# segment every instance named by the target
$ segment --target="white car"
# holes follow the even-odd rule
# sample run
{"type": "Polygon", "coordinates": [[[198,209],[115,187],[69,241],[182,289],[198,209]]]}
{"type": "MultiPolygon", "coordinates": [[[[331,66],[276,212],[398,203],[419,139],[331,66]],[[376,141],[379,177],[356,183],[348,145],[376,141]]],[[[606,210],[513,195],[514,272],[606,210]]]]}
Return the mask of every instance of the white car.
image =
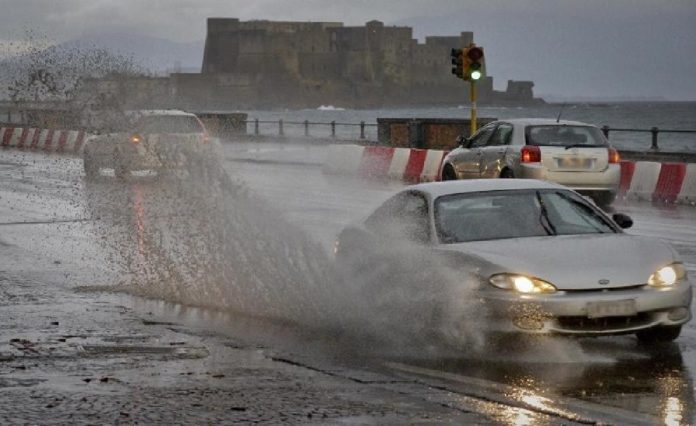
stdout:
{"type": "Polygon", "coordinates": [[[596,336],[635,333],[639,340],[650,342],[670,341],[677,338],[683,324],[690,320],[692,292],[683,263],[672,247],[658,239],[626,234],[621,230],[632,225],[630,217],[617,213],[610,217],[578,193],[556,184],[537,180],[484,179],[420,184],[401,191],[386,201],[363,221],[342,231],[336,243],[336,259],[339,267],[346,268],[350,277],[379,275],[375,289],[388,284],[391,295],[412,289],[393,290],[412,277],[422,273],[424,282],[416,291],[428,291],[437,275],[423,272],[426,265],[415,265],[402,254],[416,252],[412,259],[432,259],[438,271],[447,263],[457,286],[470,286],[469,300],[483,300],[476,318],[485,318],[490,328],[499,333],[537,333],[596,336]],[[412,251],[399,251],[406,246],[412,246],[412,251]]]}
{"type": "Polygon", "coordinates": [[[620,158],[617,150],[611,147],[598,127],[581,122],[549,119],[512,119],[492,122],[483,127],[468,139],[460,139],[461,146],[450,152],[444,159],[441,175],[442,180],[481,178],[522,178],[547,180],[567,186],[587,196],[591,196],[598,205],[605,207],[612,203],[617,194],[620,180],[620,158]]]}
{"type": "Polygon", "coordinates": [[[124,179],[130,176],[132,171],[145,170],[153,170],[161,173],[190,166],[193,160],[212,153],[213,147],[203,124],[194,114],[173,110],[138,110],[124,113],[119,131],[95,136],[87,140],[83,153],[84,167],[88,180],[97,178],[105,167],[113,169],[117,178],[124,179]]]}

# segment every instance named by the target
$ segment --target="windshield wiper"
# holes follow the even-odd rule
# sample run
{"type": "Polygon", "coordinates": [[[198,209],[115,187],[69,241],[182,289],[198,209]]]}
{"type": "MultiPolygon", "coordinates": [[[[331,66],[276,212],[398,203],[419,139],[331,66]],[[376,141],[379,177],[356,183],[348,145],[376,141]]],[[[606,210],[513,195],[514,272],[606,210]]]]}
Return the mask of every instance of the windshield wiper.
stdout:
{"type": "Polygon", "coordinates": [[[540,205],[540,210],[539,221],[541,225],[547,233],[549,235],[557,235],[557,231],[555,227],[551,222],[548,215],[548,211],[543,200],[542,199],[540,194],[537,190],[536,195],[537,199],[540,205]]]}
{"type": "Polygon", "coordinates": [[[573,144],[565,146],[565,150],[569,150],[568,149],[581,147],[596,148],[602,147],[605,145],[591,144],[585,144],[575,143],[577,144],[573,144]]]}

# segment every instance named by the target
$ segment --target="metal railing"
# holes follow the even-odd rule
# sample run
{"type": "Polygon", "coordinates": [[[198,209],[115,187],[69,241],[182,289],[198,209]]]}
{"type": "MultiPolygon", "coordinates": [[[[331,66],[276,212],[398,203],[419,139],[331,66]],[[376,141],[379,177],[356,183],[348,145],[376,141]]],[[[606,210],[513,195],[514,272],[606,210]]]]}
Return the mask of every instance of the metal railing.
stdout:
{"type": "Polygon", "coordinates": [[[610,132],[623,132],[646,133],[651,133],[651,143],[650,150],[657,151],[660,149],[658,143],[658,135],[661,133],[684,134],[696,134],[696,130],[667,129],[660,129],[657,127],[652,127],[649,129],[623,128],[611,128],[605,124],[601,129],[608,140],[610,132]]]}
{"type": "Polygon", "coordinates": [[[274,135],[281,136],[286,136],[286,125],[297,126],[302,126],[302,135],[305,137],[312,137],[310,130],[311,127],[318,127],[330,130],[330,138],[337,138],[337,126],[346,127],[359,128],[359,140],[366,140],[366,128],[371,127],[377,127],[377,123],[367,123],[364,121],[357,123],[351,123],[331,121],[332,122],[311,122],[307,120],[301,121],[286,121],[282,119],[276,120],[264,120],[254,119],[245,121],[246,125],[253,124],[253,135],[257,136],[261,135],[260,125],[264,124],[271,125],[277,125],[274,135]]]}

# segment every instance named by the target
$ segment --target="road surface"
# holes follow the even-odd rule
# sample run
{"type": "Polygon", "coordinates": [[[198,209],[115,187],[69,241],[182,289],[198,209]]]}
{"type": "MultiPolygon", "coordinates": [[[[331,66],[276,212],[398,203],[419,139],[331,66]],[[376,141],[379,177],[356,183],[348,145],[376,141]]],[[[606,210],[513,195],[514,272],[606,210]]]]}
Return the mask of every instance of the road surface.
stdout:
{"type": "MultiPolygon", "coordinates": [[[[0,338],[0,396],[10,410],[0,416],[4,422],[41,422],[49,418],[104,422],[230,421],[352,423],[453,422],[457,423],[548,424],[600,421],[619,424],[683,424],[694,422],[694,372],[696,368],[696,326],[688,324],[676,344],[660,350],[640,347],[632,337],[570,340],[548,339],[518,352],[432,350],[413,342],[361,339],[341,326],[352,316],[350,300],[337,301],[343,293],[332,291],[330,253],[335,235],[348,223],[361,217],[403,185],[392,182],[370,182],[324,175],[318,165],[322,149],[314,147],[227,145],[225,167],[234,182],[233,197],[224,194],[215,182],[158,182],[145,175],[124,184],[108,178],[86,185],[80,159],[7,151],[0,152],[0,243],[3,316],[0,338]],[[237,247],[222,248],[231,239],[239,242],[237,247]]],[[[696,208],[658,207],[644,204],[617,206],[635,219],[631,232],[668,239],[681,254],[692,276],[696,275],[696,208]]]]}

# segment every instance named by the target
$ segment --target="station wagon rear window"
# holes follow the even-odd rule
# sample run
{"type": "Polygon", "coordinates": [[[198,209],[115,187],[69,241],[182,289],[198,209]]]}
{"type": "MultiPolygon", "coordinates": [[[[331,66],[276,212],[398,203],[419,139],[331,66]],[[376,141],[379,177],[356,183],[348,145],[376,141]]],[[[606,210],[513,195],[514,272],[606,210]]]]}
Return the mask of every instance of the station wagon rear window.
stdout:
{"type": "Polygon", "coordinates": [[[561,125],[539,125],[535,126],[529,126],[525,128],[526,145],[569,147],[607,147],[608,143],[601,132],[597,127],[591,126],[561,125]]]}
{"type": "Polygon", "coordinates": [[[203,129],[197,119],[191,116],[147,116],[139,119],[136,127],[140,133],[203,133],[203,129]]]}

